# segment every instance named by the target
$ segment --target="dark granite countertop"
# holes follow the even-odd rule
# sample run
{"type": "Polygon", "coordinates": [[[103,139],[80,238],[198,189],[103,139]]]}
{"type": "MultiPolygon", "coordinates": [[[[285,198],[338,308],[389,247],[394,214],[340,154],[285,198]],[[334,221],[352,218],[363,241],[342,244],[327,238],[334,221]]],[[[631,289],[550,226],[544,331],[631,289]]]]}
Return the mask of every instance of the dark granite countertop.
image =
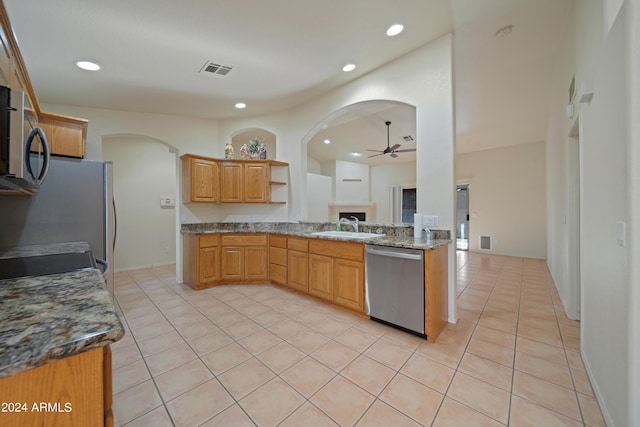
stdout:
{"type": "Polygon", "coordinates": [[[0,249],[0,258],[13,258],[57,254],[77,252],[84,252],[92,250],[88,242],[64,242],[62,243],[32,245],[27,245],[4,249],[0,249]]]}
{"type": "MultiPolygon", "coordinates": [[[[94,348],[104,346],[119,340],[124,334],[124,329],[117,315],[100,270],[93,268],[85,268],[71,272],[34,277],[30,276],[0,280],[0,377],[4,377],[94,348]]],[[[45,255],[60,250],[60,244],[50,246],[41,244],[38,251],[22,251],[17,248],[11,251],[3,251],[1,256],[23,256],[27,254],[45,255]]],[[[72,245],[66,249],[71,252],[75,251],[76,246],[72,245]]]]}
{"type": "Polygon", "coordinates": [[[194,224],[183,224],[181,232],[187,234],[230,233],[267,233],[327,240],[358,242],[375,245],[416,249],[431,249],[452,243],[449,230],[432,230],[434,238],[427,240],[426,237],[413,238],[413,226],[398,226],[386,224],[361,223],[361,231],[374,232],[380,229],[386,236],[365,239],[315,235],[314,232],[331,230],[332,223],[305,223],[216,223],[194,224]]]}

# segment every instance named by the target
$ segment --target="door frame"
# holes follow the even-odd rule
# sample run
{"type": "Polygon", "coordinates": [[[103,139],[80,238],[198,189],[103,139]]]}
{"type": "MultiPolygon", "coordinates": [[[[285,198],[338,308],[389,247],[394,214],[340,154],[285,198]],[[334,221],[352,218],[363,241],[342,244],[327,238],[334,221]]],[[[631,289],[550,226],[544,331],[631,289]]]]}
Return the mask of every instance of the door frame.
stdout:
{"type": "Polygon", "coordinates": [[[565,308],[568,319],[580,320],[581,313],[582,261],[583,254],[581,237],[582,225],[580,220],[582,208],[581,179],[580,126],[579,116],[577,117],[568,134],[565,147],[566,151],[567,181],[566,214],[565,220],[567,241],[567,276],[569,291],[569,301],[565,308]]]}

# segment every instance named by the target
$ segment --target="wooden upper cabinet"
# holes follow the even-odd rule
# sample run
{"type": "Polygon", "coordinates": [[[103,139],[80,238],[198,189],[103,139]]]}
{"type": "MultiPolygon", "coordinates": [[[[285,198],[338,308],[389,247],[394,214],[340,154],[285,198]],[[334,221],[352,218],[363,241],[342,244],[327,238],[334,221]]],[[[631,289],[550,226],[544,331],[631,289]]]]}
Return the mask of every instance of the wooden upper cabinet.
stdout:
{"type": "Polygon", "coordinates": [[[234,203],[250,203],[283,204],[287,201],[271,201],[271,189],[273,185],[280,187],[287,184],[283,181],[271,181],[272,166],[287,166],[289,164],[272,160],[255,161],[251,160],[225,160],[206,157],[190,154],[184,154],[181,159],[187,158],[198,159],[197,164],[193,162],[187,163],[183,161],[182,165],[183,187],[183,202],[234,203]],[[196,196],[192,193],[199,189],[203,191],[203,196],[196,196]],[[185,168],[190,168],[190,174],[185,172],[185,168]],[[185,193],[188,188],[190,193],[185,193]],[[212,188],[208,187],[211,182],[212,188]]]}
{"type": "Polygon", "coordinates": [[[197,202],[219,202],[219,196],[218,163],[209,159],[188,155],[181,156],[182,166],[182,198],[184,203],[197,202]]]}
{"type": "Polygon", "coordinates": [[[265,163],[245,163],[243,171],[244,182],[243,201],[247,203],[265,203],[269,201],[269,175],[269,164],[265,163]]]}
{"type": "Polygon", "coordinates": [[[221,195],[221,202],[232,203],[243,203],[243,164],[234,162],[220,162],[220,169],[221,195]]]}
{"type": "Polygon", "coordinates": [[[39,104],[11,25],[3,3],[0,0],[0,84],[23,91],[25,95],[25,108],[27,108],[27,114],[33,118],[34,125],[40,126],[44,131],[50,146],[51,154],[69,157],[84,158],[86,150],[87,120],[67,116],[44,112],[40,108],[39,104]]]}
{"type": "Polygon", "coordinates": [[[52,154],[69,157],[82,158],[85,156],[86,148],[86,135],[88,124],[87,120],[66,116],[42,112],[38,121],[38,125],[43,129],[49,143],[52,154]]]}

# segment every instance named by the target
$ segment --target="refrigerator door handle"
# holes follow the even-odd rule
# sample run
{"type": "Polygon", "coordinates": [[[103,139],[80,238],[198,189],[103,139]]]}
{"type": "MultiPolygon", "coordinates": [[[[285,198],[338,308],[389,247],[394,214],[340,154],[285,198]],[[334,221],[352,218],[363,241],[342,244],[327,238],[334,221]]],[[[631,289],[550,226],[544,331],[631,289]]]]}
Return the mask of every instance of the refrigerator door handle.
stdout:
{"type": "Polygon", "coordinates": [[[113,250],[115,250],[116,243],[117,237],[117,211],[116,207],[115,198],[112,199],[113,209],[114,228],[113,239],[113,250]]]}

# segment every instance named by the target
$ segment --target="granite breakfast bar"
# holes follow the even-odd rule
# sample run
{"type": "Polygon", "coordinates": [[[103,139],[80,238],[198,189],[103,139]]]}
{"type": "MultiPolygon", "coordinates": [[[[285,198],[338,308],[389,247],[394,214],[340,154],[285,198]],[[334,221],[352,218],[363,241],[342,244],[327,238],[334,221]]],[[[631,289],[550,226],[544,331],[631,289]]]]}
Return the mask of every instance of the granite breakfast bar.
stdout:
{"type": "MultiPolygon", "coordinates": [[[[124,329],[117,315],[100,270],[93,268],[83,268],[72,272],[0,279],[0,405],[0,425],[112,425],[111,406],[111,357],[109,345],[124,336],[124,329]]],[[[0,252],[0,259],[84,251],[89,246],[81,243],[44,245],[16,248],[0,252]]]]}

